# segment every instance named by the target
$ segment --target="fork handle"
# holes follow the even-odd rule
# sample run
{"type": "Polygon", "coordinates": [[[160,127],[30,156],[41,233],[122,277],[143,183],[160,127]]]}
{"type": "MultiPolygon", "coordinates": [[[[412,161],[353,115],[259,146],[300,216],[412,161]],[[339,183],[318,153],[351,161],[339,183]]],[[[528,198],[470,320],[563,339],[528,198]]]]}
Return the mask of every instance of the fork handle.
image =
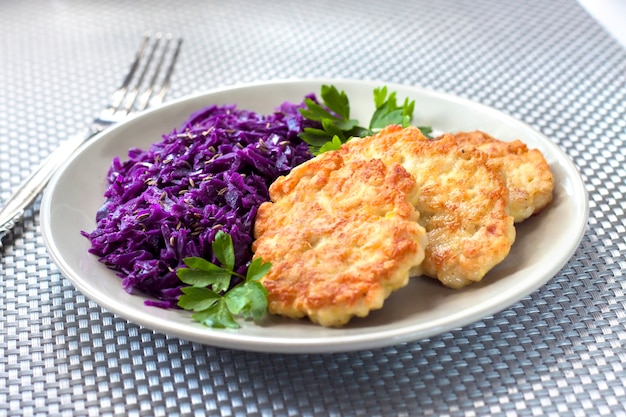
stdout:
{"type": "Polygon", "coordinates": [[[27,178],[18,186],[10,197],[6,200],[4,205],[0,210],[0,247],[2,246],[1,239],[8,234],[23,217],[26,208],[32,204],[45,187],[51,178],[64,161],[88,139],[95,134],[90,130],[72,137],[66,141],[41,162],[39,166],[33,170],[27,178]]]}

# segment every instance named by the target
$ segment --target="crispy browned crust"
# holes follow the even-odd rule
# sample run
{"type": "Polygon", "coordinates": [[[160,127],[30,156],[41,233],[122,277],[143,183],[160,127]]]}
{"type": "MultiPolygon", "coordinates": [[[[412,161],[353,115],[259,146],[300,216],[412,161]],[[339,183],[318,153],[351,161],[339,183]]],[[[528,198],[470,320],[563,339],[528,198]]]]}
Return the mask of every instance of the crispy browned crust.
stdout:
{"type": "Polygon", "coordinates": [[[500,163],[506,175],[506,181],[509,192],[509,209],[516,222],[520,222],[537,213],[549,205],[553,198],[554,180],[549,165],[540,151],[536,149],[529,150],[527,146],[519,140],[509,142],[501,141],[481,131],[474,131],[470,132],[461,132],[454,135],[457,141],[462,145],[470,145],[487,154],[491,160],[500,163]]]}
{"type": "Polygon", "coordinates": [[[416,189],[415,180],[399,165],[386,165],[376,160],[345,161],[337,152],[327,152],[295,168],[288,176],[279,178],[270,188],[271,202],[262,204],[256,217],[254,250],[255,256],[272,263],[272,269],[261,281],[268,291],[269,309],[271,313],[297,318],[308,316],[312,321],[325,326],[342,326],[354,316],[364,317],[373,309],[381,308],[384,301],[392,291],[406,285],[412,268],[421,263],[424,257],[425,231],[417,222],[419,215],[409,200],[415,199],[416,189]]]}
{"type": "Polygon", "coordinates": [[[428,238],[425,259],[421,267],[414,270],[415,274],[424,274],[438,279],[447,287],[460,288],[482,279],[486,273],[506,257],[515,238],[513,219],[508,213],[508,192],[502,170],[495,164],[490,164],[486,154],[470,147],[460,147],[452,135],[446,135],[435,141],[426,139],[418,129],[412,127],[403,129],[398,126],[391,126],[374,136],[350,141],[338,151],[346,158],[357,159],[366,159],[378,158],[387,164],[399,163],[415,178],[419,191],[414,204],[420,214],[419,222],[426,228],[428,238]]]}

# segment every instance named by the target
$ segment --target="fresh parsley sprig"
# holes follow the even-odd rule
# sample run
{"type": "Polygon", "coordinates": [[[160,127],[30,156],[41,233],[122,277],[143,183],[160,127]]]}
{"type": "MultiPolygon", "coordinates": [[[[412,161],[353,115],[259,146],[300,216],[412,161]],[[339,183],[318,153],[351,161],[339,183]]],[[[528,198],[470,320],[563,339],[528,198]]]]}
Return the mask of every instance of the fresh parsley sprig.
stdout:
{"type": "Polygon", "coordinates": [[[178,306],[186,310],[194,311],[192,318],[209,327],[220,328],[240,328],[236,320],[236,316],[258,320],[265,314],[267,307],[267,291],[259,281],[264,276],[269,272],[272,264],[263,262],[262,258],[256,258],[250,263],[245,276],[234,271],[235,257],[232,239],[230,235],[220,230],[216,234],[212,247],[213,253],[221,265],[219,266],[199,257],[188,257],[183,260],[187,268],[177,268],[177,275],[181,281],[190,286],[182,288],[183,295],[179,297],[178,306]],[[233,277],[242,278],[240,282],[231,288],[231,281],[233,277]]]}
{"type": "Polygon", "coordinates": [[[374,89],[374,100],[376,109],[371,118],[369,128],[370,134],[375,133],[381,130],[385,127],[392,124],[397,124],[405,127],[409,126],[413,115],[415,105],[415,101],[410,101],[407,97],[401,107],[397,105],[397,101],[396,92],[392,92],[388,94],[388,90],[386,86],[374,89]]]}
{"type": "Polygon", "coordinates": [[[300,112],[305,119],[319,122],[321,125],[321,129],[308,127],[300,134],[301,138],[310,145],[311,149],[317,151],[320,147],[336,138],[343,143],[353,136],[359,136],[366,135],[366,129],[358,125],[360,121],[350,118],[350,106],[348,97],[344,91],[339,92],[335,86],[322,85],[321,90],[321,95],[324,105],[320,105],[315,101],[309,98],[305,99],[306,108],[300,109],[300,112]]]}
{"type": "MultiPolygon", "coordinates": [[[[321,124],[321,128],[305,128],[300,136],[309,146],[312,153],[317,155],[326,151],[338,149],[344,143],[354,137],[362,137],[375,134],[388,125],[397,124],[406,127],[410,125],[413,115],[415,104],[414,100],[405,99],[402,105],[398,105],[396,92],[389,92],[387,86],[374,89],[374,101],[376,109],[371,117],[368,127],[360,126],[358,120],[350,118],[350,104],[346,93],[331,85],[322,85],[321,90],[322,105],[311,99],[305,99],[305,108],[300,109],[300,113],[308,120],[316,121],[321,124]]],[[[424,134],[428,135],[431,131],[430,127],[422,126],[420,128],[424,134]]]]}

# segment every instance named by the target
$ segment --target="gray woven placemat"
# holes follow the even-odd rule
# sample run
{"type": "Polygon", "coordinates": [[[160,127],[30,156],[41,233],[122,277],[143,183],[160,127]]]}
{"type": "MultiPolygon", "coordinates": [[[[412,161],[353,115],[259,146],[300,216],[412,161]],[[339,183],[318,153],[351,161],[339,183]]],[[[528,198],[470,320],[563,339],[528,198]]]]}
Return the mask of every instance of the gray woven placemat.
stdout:
{"type": "Polygon", "coordinates": [[[0,416],[101,415],[366,416],[450,416],[521,415],[544,416],[626,415],[625,286],[625,228],[626,52],[573,1],[367,1],[267,2],[117,1],[84,2],[36,0],[1,4],[0,73],[0,196],[3,200],[30,168],[47,155],[66,136],[79,130],[95,115],[119,80],[145,29],[167,30],[186,38],[170,99],[213,87],[242,82],[291,77],[340,77],[382,80],[428,87],[476,100],[522,119],[554,140],[579,166],[590,196],[589,228],[573,258],[549,283],[502,312],[465,327],[427,339],[383,349],[324,355],[279,355],[233,351],[196,344],[151,331],[121,319],[88,300],[63,277],[48,256],[39,231],[38,202],[5,243],[0,262],[0,416]]]}

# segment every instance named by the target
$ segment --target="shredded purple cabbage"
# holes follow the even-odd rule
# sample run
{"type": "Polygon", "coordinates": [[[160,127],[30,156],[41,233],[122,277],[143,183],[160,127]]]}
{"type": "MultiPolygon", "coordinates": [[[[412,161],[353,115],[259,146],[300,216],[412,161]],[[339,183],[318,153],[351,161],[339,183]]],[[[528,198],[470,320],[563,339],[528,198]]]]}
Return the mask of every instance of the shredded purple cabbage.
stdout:
{"type": "Polygon", "coordinates": [[[97,226],[93,232],[82,232],[91,242],[90,251],[119,276],[126,291],[139,290],[157,299],[146,303],[165,308],[175,307],[183,285],[176,275],[176,269],[183,266],[184,257],[202,257],[215,262],[210,245],[219,229],[231,235],[235,249],[236,271],[244,274],[252,255],[251,248],[254,221],[259,205],[269,199],[268,186],[279,176],[312,157],[307,145],[297,136],[305,126],[311,126],[311,122],[303,119],[298,110],[303,104],[284,103],[271,115],[263,115],[231,106],[210,106],[195,113],[177,130],[163,136],[161,142],[153,144],[148,150],[130,149],[127,162],[115,157],[107,177],[106,201],[96,215],[97,226]]]}

